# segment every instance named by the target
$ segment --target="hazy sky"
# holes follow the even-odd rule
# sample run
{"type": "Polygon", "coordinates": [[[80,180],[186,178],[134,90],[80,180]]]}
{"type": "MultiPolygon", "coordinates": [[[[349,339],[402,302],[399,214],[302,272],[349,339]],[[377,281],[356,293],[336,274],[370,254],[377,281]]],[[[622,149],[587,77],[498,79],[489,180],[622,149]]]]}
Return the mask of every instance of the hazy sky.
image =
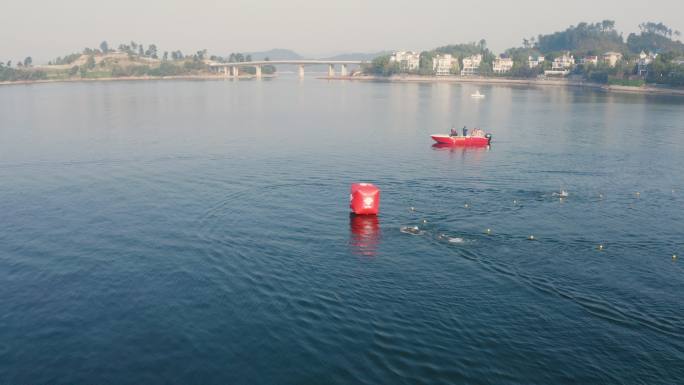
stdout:
{"type": "Polygon", "coordinates": [[[215,54],[224,55],[231,52],[266,50],[272,48],[289,48],[309,57],[322,56],[343,52],[373,52],[388,49],[427,49],[451,43],[474,41],[484,37],[496,52],[520,43],[522,38],[564,29],[581,21],[615,20],[617,29],[626,33],[637,31],[637,25],[643,21],[661,21],[674,29],[684,31],[684,0],[611,1],[603,0],[569,0],[565,1],[513,0],[508,1],[490,0],[473,1],[447,0],[223,0],[32,0],[0,0],[0,61],[15,60],[31,55],[37,63],[88,47],[96,47],[103,39],[115,46],[122,42],[156,43],[161,51],[179,49],[188,53],[204,48],[215,54]]]}

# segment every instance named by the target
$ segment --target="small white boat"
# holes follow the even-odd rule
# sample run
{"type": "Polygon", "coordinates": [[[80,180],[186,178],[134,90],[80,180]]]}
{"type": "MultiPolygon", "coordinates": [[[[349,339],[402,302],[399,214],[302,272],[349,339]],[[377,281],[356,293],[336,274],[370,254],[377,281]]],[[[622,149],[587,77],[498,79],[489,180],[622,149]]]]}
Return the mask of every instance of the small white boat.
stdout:
{"type": "Polygon", "coordinates": [[[477,93],[471,94],[471,96],[472,98],[477,99],[484,99],[485,97],[485,95],[480,93],[479,90],[475,92],[477,93]]]}

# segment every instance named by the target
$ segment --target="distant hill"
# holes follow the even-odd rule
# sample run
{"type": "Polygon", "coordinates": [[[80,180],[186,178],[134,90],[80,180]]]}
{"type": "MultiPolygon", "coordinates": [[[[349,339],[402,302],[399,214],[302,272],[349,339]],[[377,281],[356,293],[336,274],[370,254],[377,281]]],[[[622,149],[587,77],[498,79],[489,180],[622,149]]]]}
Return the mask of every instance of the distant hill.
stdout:
{"type": "Polygon", "coordinates": [[[244,55],[250,54],[253,60],[263,60],[267,57],[271,60],[286,60],[309,59],[347,60],[371,61],[373,58],[390,53],[387,51],[372,53],[345,53],[323,58],[315,57],[303,56],[293,50],[285,49],[271,49],[271,50],[255,52],[248,52],[244,55]]]}
{"type": "Polygon", "coordinates": [[[293,60],[302,59],[303,57],[297,53],[291,50],[287,49],[270,49],[272,50],[257,52],[248,52],[247,54],[251,55],[253,60],[263,60],[267,57],[272,60],[293,60]]]}
{"type": "Polygon", "coordinates": [[[572,26],[561,32],[557,32],[547,35],[539,35],[537,41],[536,48],[545,53],[564,51],[569,51],[582,54],[588,54],[599,55],[607,51],[627,52],[627,47],[624,43],[622,36],[614,29],[614,21],[606,20],[599,23],[580,23],[576,26],[572,26]]]}
{"type": "Polygon", "coordinates": [[[330,57],[324,58],[330,60],[354,60],[367,61],[371,61],[375,58],[381,56],[392,53],[389,51],[380,51],[382,52],[368,53],[346,53],[337,55],[330,57]]]}
{"type": "Polygon", "coordinates": [[[666,36],[651,32],[643,32],[638,35],[633,33],[628,36],[627,43],[628,46],[631,51],[636,53],[641,51],[662,53],[667,52],[673,52],[680,55],[684,54],[684,45],[682,42],[673,40],[666,36]]]}

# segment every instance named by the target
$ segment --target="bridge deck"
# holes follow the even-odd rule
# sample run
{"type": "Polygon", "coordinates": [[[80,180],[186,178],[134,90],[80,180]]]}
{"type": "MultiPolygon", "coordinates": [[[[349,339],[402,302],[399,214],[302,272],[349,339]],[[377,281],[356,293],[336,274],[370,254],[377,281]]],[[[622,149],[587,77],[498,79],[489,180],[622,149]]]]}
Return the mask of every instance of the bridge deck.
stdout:
{"type": "Polygon", "coordinates": [[[292,65],[359,65],[365,62],[364,61],[342,60],[325,60],[308,59],[304,60],[281,60],[259,61],[241,62],[219,63],[214,63],[208,64],[212,67],[225,67],[244,66],[267,65],[289,64],[292,65]]]}

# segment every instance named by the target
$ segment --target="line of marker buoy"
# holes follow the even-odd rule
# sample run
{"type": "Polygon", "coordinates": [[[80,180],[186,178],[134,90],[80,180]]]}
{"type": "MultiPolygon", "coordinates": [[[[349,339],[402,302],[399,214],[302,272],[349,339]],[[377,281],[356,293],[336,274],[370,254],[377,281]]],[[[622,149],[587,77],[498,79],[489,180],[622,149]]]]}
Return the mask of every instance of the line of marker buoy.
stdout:
{"type": "MultiPolygon", "coordinates": [[[[350,202],[350,208],[352,212],[357,215],[377,215],[379,212],[379,207],[380,189],[369,183],[355,183],[351,185],[350,202]]],[[[402,226],[401,232],[413,235],[421,235],[425,232],[420,230],[418,226],[402,226]]],[[[560,196],[561,200],[570,195],[566,190],[561,190],[560,196]]],[[[447,237],[451,243],[452,239],[458,243],[462,242],[463,238],[455,238],[447,237]]],[[[599,244],[596,249],[602,252],[606,248],[604,244],[599,244]]],[[[532,234],[526,238],[530,241],[535,241],[538,239],[532,234]]],[[[492,228],[487,228],[484,232],[488,235],[492,235],[492,228]]],[[[672,260],[675,261],[679,258],[677,255],[673,253],[672,260]]],[[[414,213],[417,209],[412,205],[409,210],[414,213]]],[[[470,204],[465,202],[464,206],[466,209],[470,208],[470,204]]],[[[422,219],[422,224],[428,224],[428,219],[422,219]]],[[[520,202],[515,198],[512,203],[516,205],[520,202]]],[[[642,195],[638,191],[634,195],[638,198],[642,195]]],[[[599,198],[604,199],[603,193],[599,193],[599,198]]],[[[438,238],[446,237],[444,234],[440,234],[438,238]]],[[[673,195],[676,190],[672,189],[673,195]]]]}
{"type": "MultiPolygon", "coordinates": [[[[402,233],[407,233],[413,235],[421,235],[426,233],[417,226],[402,226],[400,229],[402,233]]],[[[437,239],[447,239],[451,243],[463,243],[465,239],[458,237],[450,237],[443,233],[437,234],[437,239]]],[[[596,249],[599,251],[603,251],[606,250],[606,245],[602,243],[597,245],[596,249]]],[[[538,239],[532,234],[527,236],[526,240],[531,241],[537,241],[538,239]]],[[[484,232],[488,235],[492,235],[493,231],[491,228],[486,228],[484,232]]],[[[676,261],[679,257],[675,254],[672,255],[672,260],[676,261]]],[[[423,218],[422,223],[425,224],[429,221],[423,218]]]]}

